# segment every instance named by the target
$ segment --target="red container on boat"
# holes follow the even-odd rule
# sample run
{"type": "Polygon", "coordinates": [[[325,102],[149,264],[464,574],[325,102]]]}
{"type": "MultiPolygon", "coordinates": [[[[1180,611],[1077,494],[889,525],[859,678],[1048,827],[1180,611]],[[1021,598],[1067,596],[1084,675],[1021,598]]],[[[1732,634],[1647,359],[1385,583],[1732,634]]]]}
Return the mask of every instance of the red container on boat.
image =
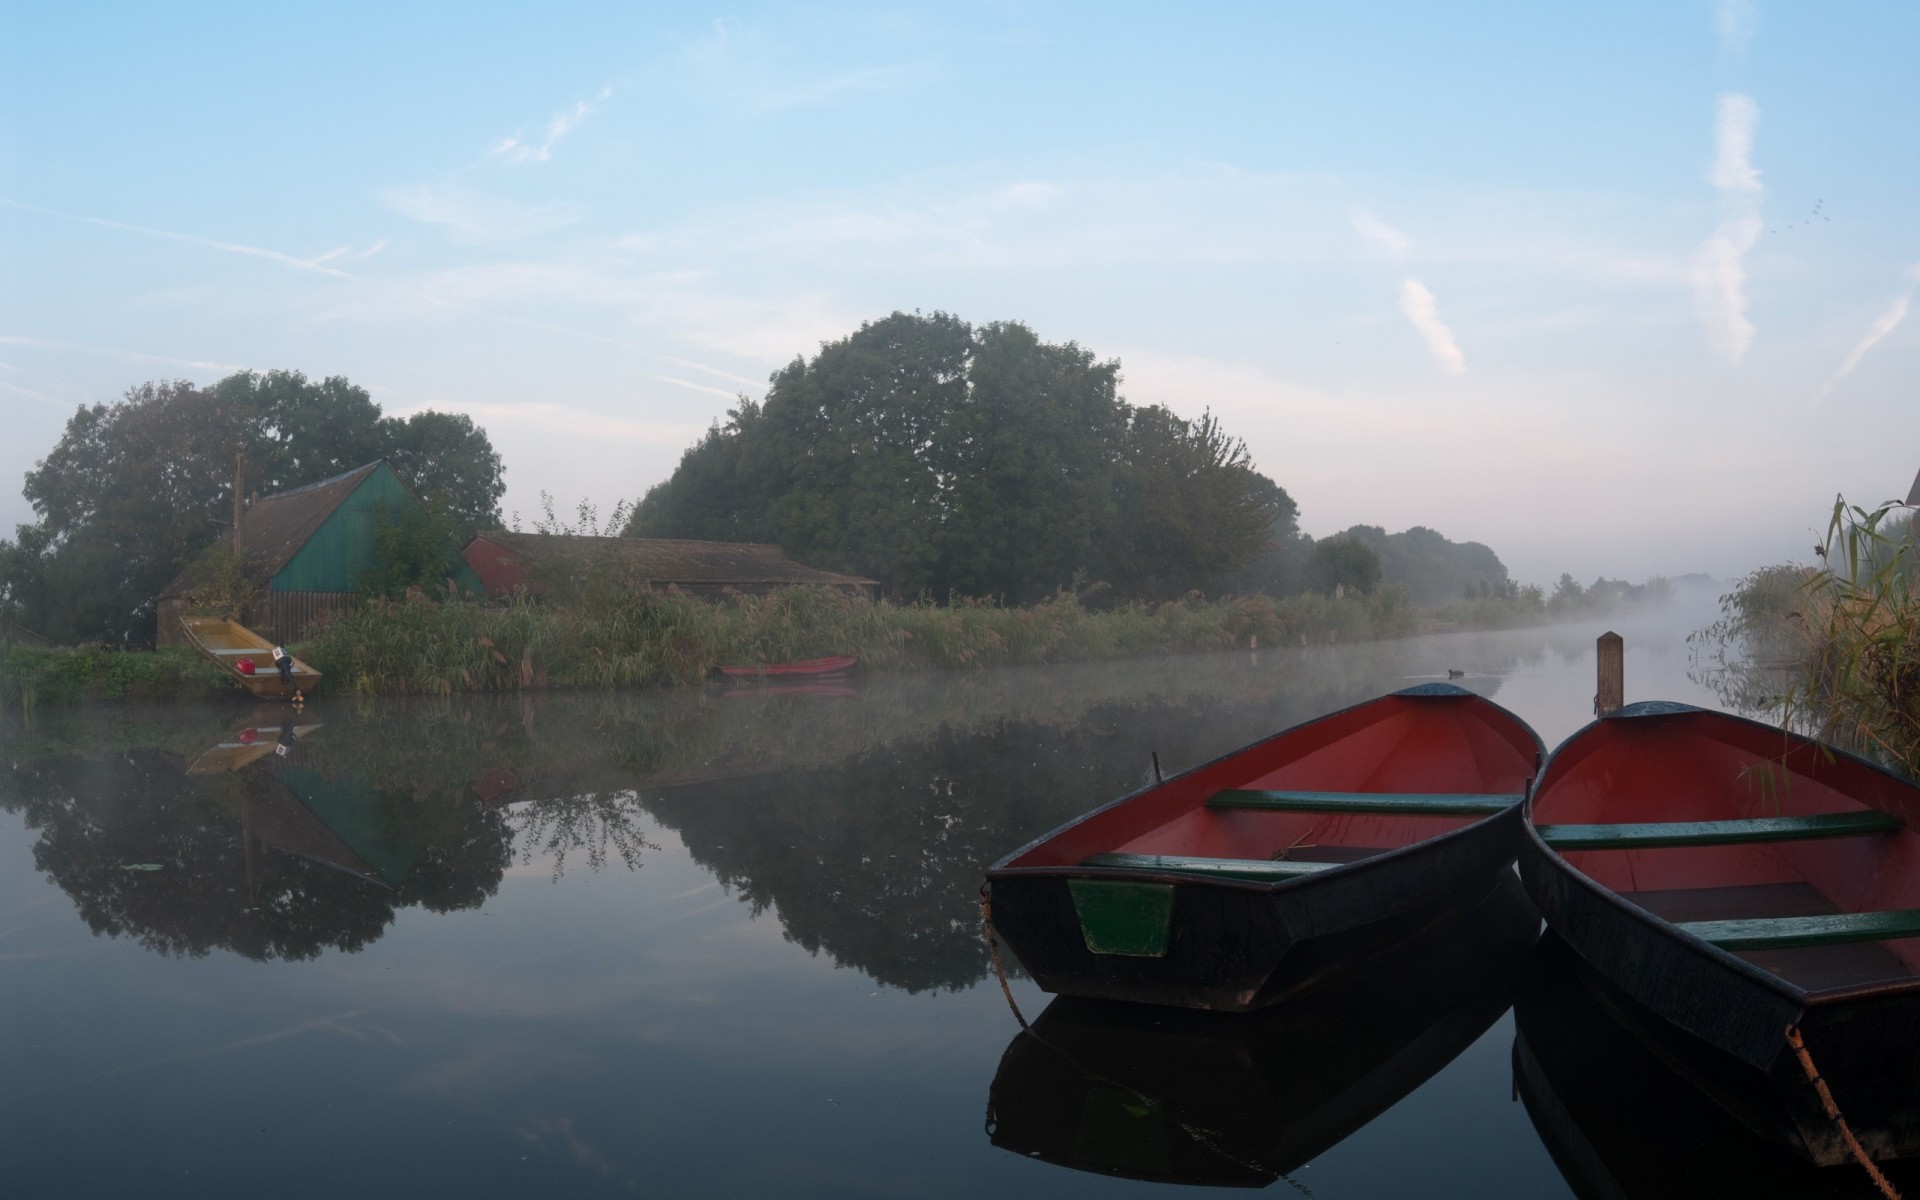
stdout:
{"type": "Polygon", "coordinates": [[[236,664],[236,669],[241,673],[245,675],[253,675],[256,671],[256,665],[251,658],[240,658],[236,664]]]}

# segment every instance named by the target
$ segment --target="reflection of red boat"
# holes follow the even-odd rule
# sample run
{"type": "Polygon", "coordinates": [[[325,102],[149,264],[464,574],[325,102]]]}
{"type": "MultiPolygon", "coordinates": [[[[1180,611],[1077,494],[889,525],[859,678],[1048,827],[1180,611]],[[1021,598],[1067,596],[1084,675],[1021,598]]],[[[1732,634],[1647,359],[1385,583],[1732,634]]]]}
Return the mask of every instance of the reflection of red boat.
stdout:
{"type": "Polygon", "coordinates": [[[725,675],[736,677],[808,676],[832,676],[844,673],[856,665],[858,659],[851,654],[785,663],[765,664],[725,665],[718,668],[725,675]]]}
{"type": "Polygon", "coordinates": [[[721,694],[723,698],[755,698],[775,696],[814,696],[848,698],[858,698],[858,690],[842,685],[821,683],[780,686],[771,686],[729,689],[721,694]]]}

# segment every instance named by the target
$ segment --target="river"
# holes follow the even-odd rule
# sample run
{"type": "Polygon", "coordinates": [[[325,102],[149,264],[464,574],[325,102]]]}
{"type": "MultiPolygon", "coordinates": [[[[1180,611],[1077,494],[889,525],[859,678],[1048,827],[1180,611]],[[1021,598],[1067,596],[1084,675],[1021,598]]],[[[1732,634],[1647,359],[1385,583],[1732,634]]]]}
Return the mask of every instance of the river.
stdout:
{"type": "MultiPolygon", "coordinates": [[[[974,900],[984,866],[1011,847],[1148,779],[1152,753],[1172,773],[1313,715],[1446,673],[1529,720],[1550,748],[1589,719],[1596,626],[1032,669],[857,679],[844,688],[786,694],[720,688],[425,702],[319,698],[302,714],[209,705],[45,711],[0,733],[11,769],[0,795],[0,1193],[9,1196],[1083,1196],[1200,1194],[1201,1188],[1120,1177],[1202,1178],[1179,1165],[1212,1155],[1280,1191],[1321,1197],[1552,1197],[1572,1194],[1514,1089],[1514,1021],[1504,992],[1415,1079],[1369,1083],[1391,1103],[1355,1132],[1333,1124],[1302,1162],[1264,1160],[1263,1134],[1196,1130],[1101,1086],[1103,1067],[1068,1074],[1010,1046],[1019,1032],[981,938],[974,900]]],[[[1322,1073],[1386,1071],[1303,1018],[1205,1068],[1216,1095],[1311,1097],[1322,1073]]],[[[1628,629],[1627,696],[1716,703],[1691,680],[1679,625],[1628,629]]],[[[1158,1043],[1145,1031],[1118,1040],[1173,1064],[1212,1062],[1216,1041],[1158,1043]]],[[[1029,1018],[1049,1000],[1016,971],[1010,990],[1029,1018]]]]}

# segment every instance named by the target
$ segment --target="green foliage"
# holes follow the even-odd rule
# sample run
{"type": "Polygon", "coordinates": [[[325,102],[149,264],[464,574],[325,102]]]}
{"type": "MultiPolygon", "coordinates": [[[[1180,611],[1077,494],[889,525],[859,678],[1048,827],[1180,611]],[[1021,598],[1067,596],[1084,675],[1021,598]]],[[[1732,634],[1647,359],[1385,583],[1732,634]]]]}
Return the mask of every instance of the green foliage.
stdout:
{"type": "Polygon", "coordinates": [[[1374,547],[1357,537],[1341,535],[1319,541],[1314,545],[1308,575],[1312,589],[1319,592],[1356,591],[1362,594],[1371,593],[1380,582],[1383,572],[1381,557],[1374,547]]]}
{"type": "Polygon", "coordinates": [[[1469,588],[1482,588],[1482,594],[1503,594],[1509,583],[1508,570],[1492,549],[1478,542],[1455,543],[1429,527],[1418,526],[1390,535],[1380,526],[1355,525],[1340,535],[1364,541],[1380,554],[1383,581],[1405,587],[1413,603],[1424,608],[1439,605],[1470,595],[1469,588]]]}
{"type": "Polygon", "coordinates": [[[994,595],[1013,602],[1039,601],[1076,576],[1111,582],[1121,597],[1168,597],[1217,584],[1244,570],[1267,546],[1274,499],[1250,469],[1244,447],[1209,416],[1189,423],[1159,408],[1134,409],[1118,396],[1119,367],[1074,344],[1048,344],[1014,321],[975,327],[950,315],[895,313],[776,373],[763,406],[744,399],[685,454],[673,477],[645,495],[626,531],[635,536],[774,541],[800,562],[876,578],[890,595],[994,595]]]}
{"type": "Polygon", "coordinates": [[[1228,648],[1401,636],[1414,631],[1414,614],[1400,589],[1380,589],[1374,595],[1204,598],[1128,603],[1093,612],[1067,591],[1037,605],[1013,609],[988,601],[897,604],[829,588],[785,588],[762,596],[734,595],[718,605],[667,591],[599,596],[593,604],[514,602],[503,606],[413,597],[404,602],[376,601],[334,620],[299,652],[328,677],[328,688],[360,694],[464,692],[696,682],[724,663],[779,662],[851,652],[870,670],[895,671],[1071,661],[1228,648]]]}
{"type": "Polygon", "coordinates": [[[238,373],[204,389],[182,381],[151,382],[131,389],[120,403],[79,408],[58,443],[27,475],[24,490],[39,520],[19,527],[13,541],[0,541],[0,604],[13,618],[56,641],[145,642],[154,636],[154,597],[176,572],[230,529],[235,454],[245,453],[245,489],[269,494],[317,481],[387,456],[423,496],[449,512],[457,528],[496,524],[501,467],[484,434],[463,416],[424,412],[404,420],[385,418],[365,391],[336,376],[314,382],[297,372],[238,373]]]}
{"type": "Polygon", "coordinates": [[[1826,538],[1818,549],[1824,565],[1816,570],[1783,564],[1753,573],[1722,599],[1722,619],[1694,637],[1696,671],[1732,703],[1752,710],[1767,711],[1805,732],[1873,756],[1913,776],[1920,776],[1920,585],[1920,559],[1910,513],[1891,501],[1871,510],[1849,505],[1836,498],[1826,538]]]}
{"type": "Polygon", "coordinates": [[[205,571],[202,583],[187,594],[185,612],[197,615],[216,616],[237,621],[264,584],[257,571],[251,570],[245,557],[233,551],[230,544],[217,544],[204,554],[205,571]]]}
{"type": "Polygon", "coordinates": [[[447,587],[451,579],[460,572],[462,541],[450,516],[443,511],[423,505],[404,505],[396,515],[386,503],[374,508],[376,564],[357,579],[357,590],[370,595],[398,598],[411,588],[439,591],[447,587]]]}
{"type": "Polygon", "coordinates": [[[41,705],[96,700],[146,699],[163,700],[231,695],[239,686],[213,664],[191,650],[177,647],[151,652],[128,651],[97,646],[42,648],[0,641],[0,710],[16,705],[25,712],[41,705]]]}

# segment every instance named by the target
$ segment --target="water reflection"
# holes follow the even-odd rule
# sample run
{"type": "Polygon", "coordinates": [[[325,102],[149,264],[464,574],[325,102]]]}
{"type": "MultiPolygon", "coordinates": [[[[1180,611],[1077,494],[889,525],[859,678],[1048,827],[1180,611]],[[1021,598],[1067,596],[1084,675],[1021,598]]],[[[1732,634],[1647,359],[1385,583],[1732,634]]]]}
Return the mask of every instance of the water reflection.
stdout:
{"type": "MultiPolygon", "coordinates": [[[[1786,1200],[1879,1199],[1881,1192],[1857,1166],[1816,1168],[1754,1131],[1692,1085],[1616,1019],[1579,973],[1577,956],[1550,936],[1536,954],[1530,985],[1516,1006],[1515,1085],[1536,1129],[1577,1196],[1599,1200],[1689,1200],[1706,1195],[1786,1200]]],[[[1882,1165],[1903,1195],[1920,1186],[1920,1162],[1882,1165]]]]}
{"type": "Polygon", "coordinates": [[[407,906],[445,912],[484,904],[509,868],[540,863],[557,881],[570,870],[639,869],[655,846],[648,829],[667,832],[753,913],[777,918],[787,940],[908,992],[962,990],[988,973],[973,902],[984,867],[1010,848],[1144,781],[1154,753],[1169,772],[1186,768],[1328,710],[1450,671],[1482,695],[1529,700],[1566,690],[1560,665],[1592,652],[1587,630],[1561,630],[1033,669],[869,679],[831,695],[763,687],[746,697],[718,687],[605,695],[480,698],[453,703],[323,701],[283,734],[279,709],[226,721],[202,708],[56,711],[0,730],[13,769],[0,784],[0,805],[20,812],[39,838],[35,853],[96,929],[176,953],[224,947],[252,957],[305,957],[367,945],[407,906]],[[163,871],[110,874],[106,865],[156,861],[163,871]]]}
{"type": "Polygon", "coordinates": [[[1540,922],[1514,876],[1482,900],[1365,959],[1347,962],[1294,999],[1253,1014],[1220,1014],[1058,998],[1006,1050],[990,1091],[987,1128],[994,1146],[1083,1171],[1156,1181],[1262,1187],[1298,1169],[1350,1135],[1438,1072],[1483,1034],[1508,1007],[1540,922]]]}

